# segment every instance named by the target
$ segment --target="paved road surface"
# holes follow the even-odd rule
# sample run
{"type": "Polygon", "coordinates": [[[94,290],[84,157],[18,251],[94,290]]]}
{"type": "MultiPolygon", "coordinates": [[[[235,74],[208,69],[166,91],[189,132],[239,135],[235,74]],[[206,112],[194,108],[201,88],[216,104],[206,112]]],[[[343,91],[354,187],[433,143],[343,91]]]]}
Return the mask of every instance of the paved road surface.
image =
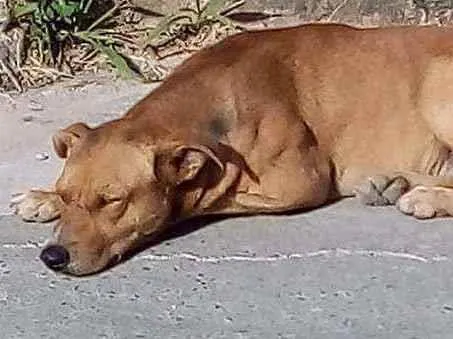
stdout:
{"type": "Polygon", "coordinates": [[[271,217],[266,216],[186,223],[168,239],[109,271],[89,278],[71,278],[51,273],[38,260],[39,249],[50,232],[50,225],[24,224],[9,214],[8,203],[11,194],[32,187],[38,187],[51,183],[57,174],[61,163],[52,153],[49,138],[53,131],[79,119],[96,123],[115,117],[148,91],[151,87],[124,83],[112,85],[91,85],[74,90],[53,88],[29,93],[12,101],[0,98],[0,247],[0,338],[7,338],[360,338],[451,338],[453,327],[453,222],[446,219],[419,223],[390,208],[364,208],[353,200],[347,200],[310,213],[271,217]]]}

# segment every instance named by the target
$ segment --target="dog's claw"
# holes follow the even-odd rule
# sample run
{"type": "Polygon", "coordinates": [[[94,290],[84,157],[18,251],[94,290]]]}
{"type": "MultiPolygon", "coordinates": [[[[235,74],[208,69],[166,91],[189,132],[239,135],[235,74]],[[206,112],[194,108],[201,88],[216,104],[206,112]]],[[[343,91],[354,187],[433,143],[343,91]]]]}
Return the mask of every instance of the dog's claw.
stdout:
{"type": "Polygon", "coordinates": [[[356,188],[355,193],[356,197],[358,197],[362,204],[366,205],[377,206],[394,205],[401,196],[409,190],[410,186],[409,182],[402,176],[391,178],[382,175],[378,175],[369,178],[362,184],[356,188]]]}

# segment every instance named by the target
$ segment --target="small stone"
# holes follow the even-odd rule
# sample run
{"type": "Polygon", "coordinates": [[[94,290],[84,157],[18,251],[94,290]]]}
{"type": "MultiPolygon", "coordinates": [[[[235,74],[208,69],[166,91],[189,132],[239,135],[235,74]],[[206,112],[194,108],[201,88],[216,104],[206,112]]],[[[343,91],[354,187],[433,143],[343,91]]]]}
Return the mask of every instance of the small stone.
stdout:
{"type": "Polygon", "coordinates": [[[453,312],[453,306],[449,305],[444,305],[442,308],[442,309],[444,313],[448,313],[453,312]]]}
{"type": "Polygon", "coordinates": [[[136,300],[140,298],[140,296],[136,293],[134,293],[129,299],[133,301],[134,300],[136,300]]]}
{"type": "Polygon", "coordinates": [[[231,316],[227,316],[224,318],[225,322],[231,323],[232,321],[233,323],[233,318],[231,316]]]}
{"type": "Polygon", "coordinates": [[[351,297],[351,293],[347,291],[340,290],[333,293],[335,294],[332,294],[336,297],[342,297],[346,298],[351,297]]]}
{"type": "Polygon", "coordinates": [[[0,290],[0,303],[5,304],[7,303],[8,295],[8,294],[5,290],[1,289],[3,290],[0,290]]]}
{"type": "Polygon", "coordinates": [[[353,325],[353,323],[351,319],[349,318],[345,318],[347,319],[344,319],[342,323],[343,325],[344,326],[348,328],[352,327],[353,325]]]}
{"type": "Polygon", "coordinates": [[[301,301],[306,301],[307,299],[308,298],[304,295],[299,295],[298,294],[297,299],[301,301]]]}
{"type": "Polygon", "coordinates": [[[46,152],[39,152],[35,154],[35,159],[39,161],[43,161],[49,159],[49,154],[46,152]]]}
{"type": "Polygon", "coordinates": [[[43,106],[37,102],[33,101],[28,105],[28,108],[33,111],[41,111],[43,110],[43,106]]]}

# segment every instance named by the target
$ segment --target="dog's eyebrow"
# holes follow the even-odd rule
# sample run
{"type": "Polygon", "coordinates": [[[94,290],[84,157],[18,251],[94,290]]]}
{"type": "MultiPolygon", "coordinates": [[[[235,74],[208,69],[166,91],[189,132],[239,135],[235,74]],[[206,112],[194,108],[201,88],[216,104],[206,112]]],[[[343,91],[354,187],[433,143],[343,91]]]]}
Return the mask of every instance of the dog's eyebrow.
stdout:
{"type": "Polygon", "coordinates": [[[96,192],[98,196],[102,196],[103,198],[112,199],[122,197],[126,194],[126,190],[122,187],[118,185],[114,184],[105,184],[100,187],[100,189],[96,190],[96,192]]]}

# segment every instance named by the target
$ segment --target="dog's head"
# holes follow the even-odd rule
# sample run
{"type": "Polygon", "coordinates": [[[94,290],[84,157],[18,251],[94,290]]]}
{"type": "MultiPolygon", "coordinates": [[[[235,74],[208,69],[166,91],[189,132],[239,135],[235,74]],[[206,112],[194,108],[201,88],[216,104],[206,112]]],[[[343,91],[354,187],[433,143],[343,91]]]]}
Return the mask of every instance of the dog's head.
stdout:
{"type": "Polygon", "coordinates": [[[59,132],[52,139],[57,154],[66,160],[62,173],[56,184],[56,192],[61,196],[63,203],[60,220],[55,228],[53,240],[41,253],[41,258],[50,268],[76,275],[83,275],[100,271],[125,253],[133,249],[144,237],[157,234],[173,219],[175,204],[181,204],[182,193],[180,187],[196,180],[206,167],[221,169],[223,165],[210,148],[202,145],[185,144],[177,141],[167,142],[152,140],[145,142],[138,142],[117,132],[115,126],[104,126],[93,130],[84,124],[77,123],[59,132]]]}

